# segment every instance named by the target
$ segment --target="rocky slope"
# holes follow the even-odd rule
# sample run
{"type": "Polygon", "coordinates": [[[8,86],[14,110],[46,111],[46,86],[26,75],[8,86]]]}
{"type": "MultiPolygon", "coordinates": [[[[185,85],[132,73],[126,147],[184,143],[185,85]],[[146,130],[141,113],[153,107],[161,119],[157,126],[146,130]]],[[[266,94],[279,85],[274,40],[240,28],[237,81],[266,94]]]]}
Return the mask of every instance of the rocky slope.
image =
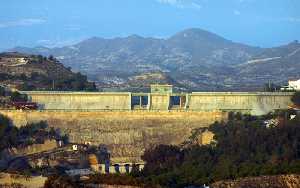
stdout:
{"type": "Polygon", "coordinates": [[[96,89],[93,83],[88,82],[86,76],[84,76],[79,73],[75,73],[70,70],[60,63],[54,58],[50,56],[49,58],[35,55],[31,55],[19,53],[12,52],[10,53],[0,53],[0,85],[6,86],[22,90],[53,90],[51,89],[60,90],[94,90],[96,89]]]}
{"type": "Polygon", "coordinates": [[[277,176],[270,176],[252,177],[240,179],[233,181],[223,181],[217,182],[211,185],[214,188],[299,188],[300,186],[300,176],[298,175],[279,175],[277,176]]]}
{"type": "MultiPolygon", "coordinates": [[[[10,118],[15,126],[19,127],[31,123],[43,121],[47,121],[48,126],[60,130],[62,134],[68,134],[70,143],[84,143],[89,142],[93,145],[97,145],[101,144],[106,146],[110,152],[112,162],[142,162],[140,158],[146,148],[161,144],[180,145],[189,141],[194,129],[207,127],[216,121],[227,120],[227,113],[217,112],[156,112],[137,112],[133,113],[129,112],[68,112],[57,112],[53,111],[43,112],[33,112],[25,111],[21,112],[15,111],[0,111],[0,113],[10,118]]],[[[200,134],[192,135],[197,141],[199,135],[199,143],[203,141],[200,134]]]]}
{"type": "Polygon", "coordinates": [[[87,74],[89,78],[97,82],[100,87],[117,87],[125,89],[134,87],[137,83],[131,78],[141,74],[154,73],[162,73],[173,79],[180,88],[183,85],[185,89],[202,90],[254,90],[261,89],[263,84],[270,81],[280,84],[286,83],[288,79],[292,79],[299,78],[300,74],[298,70],[300,63],[300,44],[296,41],[283,46],[272,48],[259,48],[233,42],[210,32],[199,29],[189,29],[178,33],[167,39],[146,38],[135,35],[123,38],[106,39],[94,37],[73,45],[60,48],[47,48],[43,47],[31,48],[18,47],[12,50],[30,53],[48,55],[52,54],[60,60],[64,65],[69,66],[73,69],[87,74]]]}

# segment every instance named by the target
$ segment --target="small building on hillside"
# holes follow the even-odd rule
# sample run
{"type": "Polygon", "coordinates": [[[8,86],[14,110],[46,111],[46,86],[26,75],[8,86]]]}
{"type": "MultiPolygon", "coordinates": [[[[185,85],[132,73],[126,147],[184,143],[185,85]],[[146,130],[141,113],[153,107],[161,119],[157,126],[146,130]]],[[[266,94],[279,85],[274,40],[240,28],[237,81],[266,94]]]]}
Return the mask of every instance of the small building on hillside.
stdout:
{"type": "Polygon", "coordinates": [[[7,65],[7,66],[11,65],[15,65],[24,64],[28,63],[28,62],[30,58],[28,55],[19,53],[17,52],[2,52],[4,53],[0,53],[0,64],[7,65]]]}

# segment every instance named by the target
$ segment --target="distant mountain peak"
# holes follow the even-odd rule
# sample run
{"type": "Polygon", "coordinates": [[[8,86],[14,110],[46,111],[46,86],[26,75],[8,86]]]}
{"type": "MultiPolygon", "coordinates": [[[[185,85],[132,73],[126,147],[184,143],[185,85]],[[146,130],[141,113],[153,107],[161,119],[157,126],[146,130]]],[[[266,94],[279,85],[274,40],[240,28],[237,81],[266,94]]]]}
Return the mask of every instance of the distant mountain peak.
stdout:
{"type": "Polygon", "coordinates": [[[191,29],[186,29],[178,33],[186,33],[197,34],[201,33],[204,34],[202,33],[210,34],[212,33],[208,31],[203,29],[197,28],[189,28],[191,29]]]}
{"type": "Polygon", "coordinates": [[[77,44],[60,48],[21,48],[13,49],[13,51],[25,52],[31,54],[41,54],[47,56],[51,54],[60,59],[63,64],[77,71],[81,71],[89,76],[89,78],[106,87],[112,86],[112,83],[117,84],[117,87],[129,87],[131,84],[136,86],[141,85],[149,79],[150,81],[161,80],[173,80],[175,86],[181,85],[187,88],[199,89],[209,91],[215,88],[227,90],[242,90],[261,87],[266,82],[270,80],[279,83],[285,82],[290,78],[298,79],[299,73],[300,61],[300,44],[295,41],[291,43],[277,47],[271,48],[260,48],[233,42],[211,32],[202,29],[192,28],[180,32],[167,39],[152,38],[135,35],[107,39],[96,37],[89,38],[77,44]],[[152,72],[164,72],[163,76],[152,72]]]}
{"type": "Polygon", "coordinates": [[[133,35],[129,35],[127,38],[137,39],[141,39],[145,38],[141,36],[136,34],[131,34],[133,35]]]}
{"type": "Polygon", "coordinates": [[[227,40],[222,37],[215,34],[206,30],[195,28],[190,28],[192,29],[187,29],[180,32],[179,32],[170,38],[172,39],[177,38],[188,38],[199,39],[212,40],[210,39],[219,40],[227,40]]]}
{"type": "Polygon", "coordinates": [[[93,36],[95,37],[91,37],[84,40],[79,43],[89,42],[98,41],[106,40],[104,38],[93,36]]]}

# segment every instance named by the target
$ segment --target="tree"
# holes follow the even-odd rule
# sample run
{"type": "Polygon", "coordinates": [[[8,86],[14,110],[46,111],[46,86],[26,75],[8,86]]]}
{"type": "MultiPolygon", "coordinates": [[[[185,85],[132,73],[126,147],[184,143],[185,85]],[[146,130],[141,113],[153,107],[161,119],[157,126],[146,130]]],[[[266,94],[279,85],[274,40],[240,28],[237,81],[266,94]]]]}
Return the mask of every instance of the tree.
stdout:
{"type": "Polygon", "coordinates": [[[72,181],[72,180],[69,176],[63,175],[64,176],[60,176],[54,175],[56,176],[52,176],[48,177],[48,178],[45,183],[44,187],[47,188],[75,188],[80,187],[79,185],[72,181]]]}
{"type": "Polygon", "coordinates": [[[5,96],[5,92],[6,94],[5,89],[5,88],[1,86],[0,87],[0,96],[5,96]]]}
{"type": "Polygon", "coordinates": [[[38,59],[38,63],[43,63],[44,59],[42,55],[38,55],[37,58],[38,59]]]}
{"type": "Polygon", "coordinates": [[[284,126],[276,126],[267,128],[264,124],[265,120],[273,119],[280,116],[277,114],[266,116],[253,116],[231,113],[229,122],[217,122],[210,126],[209,130],[215,134],[214,138],[216,141],[216,145],[200,146],[196,145],[185,148],[177,148],[173,146],[159,146],[154,149],[146,150],[142,158],[146,163],[144,170],[140,176],[144,177],[147,181],[155,182],[165,187],[185,187],[189,185],[200,186],[204,184],[227,179],[234,179],[242,177],[251,176],[271,175],[295,173],[300,173],[300,118],[297,118],[283,122],[284,126]]]}
{"type": "Polygon", "coordinates": [[[47,58],[51,61],[55,61],[55,59],[53,55],[51,55],[47,58]]]}
{"type": "Polygon", "coordinates": [[[13,144],[16,140],[16,127],[11,126],[11,122],[9,118],[0,114],[0,141],[1,139],[0,146],[0,152],[5,148],[9,147],[9,146],[13,145],[13,144]]]}
{"type": "Polygon", "coordinates": [[[20,146],[25,146],[40,143],[38,144],[44,143],[45,140],[48,139],[54,138],[60,140],[68,140],[68,136],[66,135],[62,136],[60,133],[56,133],[56,131],[52,129],[49,129],[47,122],[43,121],[36,123],[27,124],[26,126],[21,126],[23,127],[18,128],[15,126],[13,126],[13,122],[8,118],[7,117],[0,114],[0,154],[3,149],[20,146]]]}
{"type": "Polygon", "coordinates": [[[178,165],[182,162],[183,154],[180,150],[180,148],[176,146],[159,145],[160,146],[147,150],[143,156],[142,157],[143,160],[146,161],[145,172],[148,173],[156,173],[164,171],[168,169],[172,169],[174,166],[178,165]]]}
{"type": "Polygon", "coordinates": [[[296,92],[295,92],[291,99],[291,100],[295,105],[300,106],[300,92],[298,91],[296,92]]]}
{"type": "Polygon", "coordinates": [[[11,95],[11,101],[16,102],[27,102],[28,98],[26,94],[21,94],[18,92],[12,92],[11,95]]]}

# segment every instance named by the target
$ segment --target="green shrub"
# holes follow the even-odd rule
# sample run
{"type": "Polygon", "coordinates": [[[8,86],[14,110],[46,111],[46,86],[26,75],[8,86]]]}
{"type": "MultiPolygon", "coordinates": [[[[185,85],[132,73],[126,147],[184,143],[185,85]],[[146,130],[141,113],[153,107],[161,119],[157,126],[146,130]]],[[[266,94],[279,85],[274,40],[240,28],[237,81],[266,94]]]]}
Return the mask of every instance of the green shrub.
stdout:
{"type": "Polygon", "coordinates": [[[16,102],[27,102],[28,100],[28,98],[26,94],[21,94],[18,92],[12,92],[11,95],[11,101],[16,102]]]}
{"type": "Polygon", "coordinates": [[[5,92],[6,94],[5,89],[5,88],[1,86],[0,87],[0,96],[5,96],[5,92]]]}

